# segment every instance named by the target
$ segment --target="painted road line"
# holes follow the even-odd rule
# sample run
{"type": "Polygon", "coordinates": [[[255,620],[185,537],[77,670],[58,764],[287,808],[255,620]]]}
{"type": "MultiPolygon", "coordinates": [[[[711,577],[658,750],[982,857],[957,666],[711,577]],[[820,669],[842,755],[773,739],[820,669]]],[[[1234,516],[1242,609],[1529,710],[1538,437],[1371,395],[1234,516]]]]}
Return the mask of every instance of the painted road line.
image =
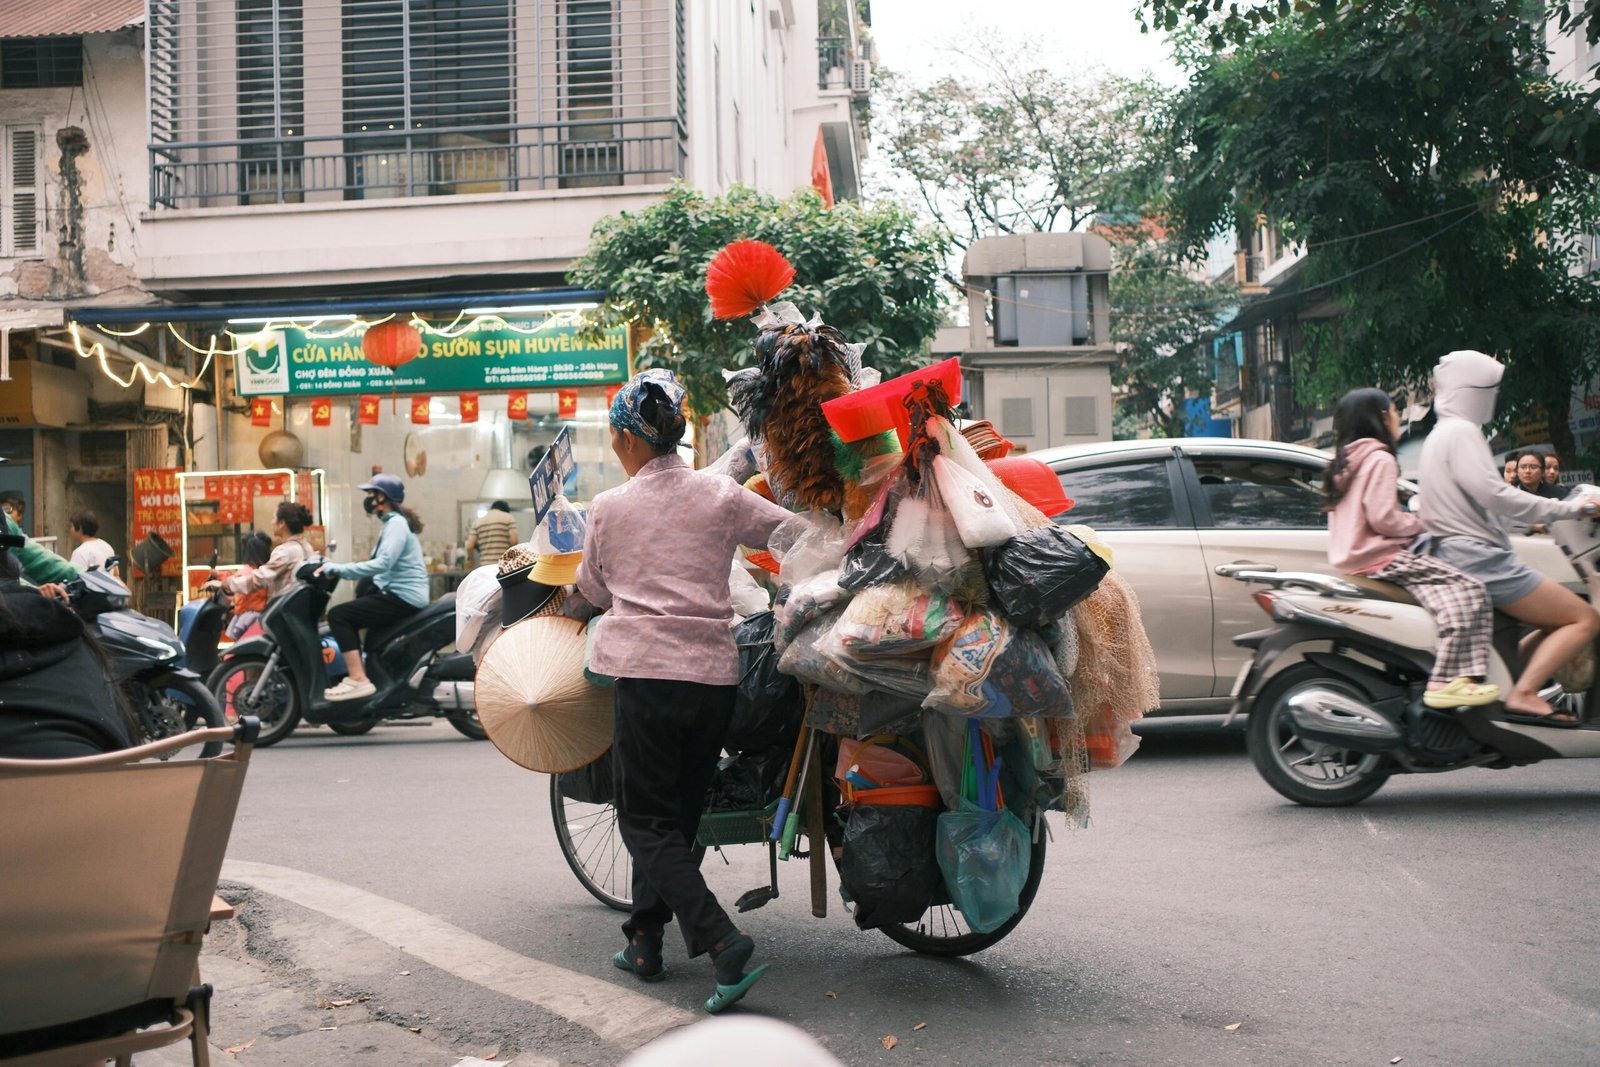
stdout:
{"type": "Polygon", "coordinates": [[[693,1022],[697,1017],[676,1007],[583,974],[524,956],[409,906],[315,874],[269,864],[232,860],[225,862],[221,877],[248,885],[334,919],[452,975],[544,1009],[595,1033],[604,1041],[629,1051],[676,1027],[693,1022]]]}

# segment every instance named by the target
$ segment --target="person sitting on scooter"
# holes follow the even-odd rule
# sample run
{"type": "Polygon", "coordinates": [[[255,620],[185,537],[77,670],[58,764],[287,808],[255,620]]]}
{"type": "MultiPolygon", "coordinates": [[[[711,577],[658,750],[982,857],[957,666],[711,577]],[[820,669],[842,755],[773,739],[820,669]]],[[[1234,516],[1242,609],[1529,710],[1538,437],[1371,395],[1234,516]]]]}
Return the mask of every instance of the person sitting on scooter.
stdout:
{"type": "Polygon", "coordinates": [[[685,391],[669,371],[647,369],[620,389],[609,412],[612,448],[631,480],[598,495],[590,507],[575,597],[605,611],[595,632],[591,670],[615,678],[614,742],[619,830],[633,861],[632,911],[622,928],[629,941],[612,962],[649,982],[661,978],[664,926],[676,915],[691,957],[711,953],[716,986],[706,1008],[715,1014],[741,997],[766,968],[745,972],[755,942],[737,927],[708,888],[691,847],[733,709],[740,657],[730,629],[729,562],[738,546],[762,547],[789,512],[727,479],[699,477],[676,452],[686,426],[682,408],[685,391]]]}
{"type": "Polygon", "coordinates": [[[249,570],[206,583],[203,588],[207,590],[219,589],[231,595],[247,594],[264,589],[267,603],[293,588],[296,568],[316,557],[316,551],[304,537],[304,531],[311,522],[311,514],[304,504],[284,500],[276,509],[272,531],[277,542],[264,562],[249,570]]]}
{"type": "Polygon", "coordinates": [[[405,490],[400,478],[380,473],[359,488],[367,493],[363,506],[368,513],[379,516],[382,523],[378,542],[370,559],[356,563],[325,563],[318,571],[349,579],[372,579],[374,590],[329,610],[328,625],[342,652],[349,674],[323,695],[329,701],[361,699],[377,691],[364,670],[359,631],[396,622],[428,606],[428,578],[418,535],[424,526],[415,511],[403,505],[405,490]]]}
{"type": "Polygon", "coordinates": [[[1527,657],[1523,672],[1504,701],[1508,718],[1554,726],[1577,726],[1573,716],[1554,712],[1538,692],[1559,667],[1600,635],[1600,617],[1590,605],[1555,581],[1532,569],[1512,551],[1506,522],[1542,523],[1600,514],[1592,497],[1571,501],[1548,499],[1505,483],[1496,470],[1481,426],[1492,420],[1504,366],[1484,353],[1466,350],[1447,353],[1434,368],[1437,424],[1425,441],[1420,460],[1420,516],[1431,536],[1430,554],[1482,580],[1495,607],[1545,634],[1527,657]]]}
{"type": "Polygon", "coordinates": [[[1412,550],[1424,533],[1422,522],[1399,507],[1397,489],[1399,473],[1395,452],[1400,430],[1399,411],[1384,390],[1363,387],[1345,394],[1334,413],[1335,456],[1324,489],[1329,519],[1329,561],[1339,570],[1401,585],[1435,616],[1438,654],[1422,700],[1431,708],[1489,705],[1500,697],[1498,686],[1479,683],[1488,671],[1492,640],[1492,611],[1484,584],[1450,565],[1412,550]]]}

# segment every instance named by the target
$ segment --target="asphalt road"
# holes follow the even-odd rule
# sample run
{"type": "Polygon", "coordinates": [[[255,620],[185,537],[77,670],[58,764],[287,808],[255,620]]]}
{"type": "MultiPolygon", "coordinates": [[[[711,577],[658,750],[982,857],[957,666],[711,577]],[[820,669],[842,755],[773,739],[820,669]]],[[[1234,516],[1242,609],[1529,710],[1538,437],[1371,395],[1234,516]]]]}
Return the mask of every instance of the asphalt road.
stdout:
{"type": "MultiPolygon", "coordinates": [[[[803,862],[780,869],[783,897],[745,919],[772,971],[747,1000],[748,1008],[807,1030],[844,1063],[1154,1064],[1592,1064],[1600,1053],[1600,768],[1584,761],[1395,779],[1360,807],[1308,810],[1281,801],[1249,766],[1241,735],[1205,721],[1148,725],[1142,750],[1123,768],[1093,776],[1091,828],[1066,830],[1055,815],[1048,869],[1031,913],[1005,942],[965,961],[922,958],[854,925],[837,907],[825,921],[811,918],[803,862]]],[[[385,726],[359,739],[308,729],[254,757],[229,859],[305,871],[399,903],[504,948],[693,1013],[709,990],[709,967],[668,940],[669,981],[645,987],[610,966],[620,916],[595,903],[571,877],[557,849],[547,804],[548,781],[440,724],[385,726]]],[[[437,969],[416,965],[410,993],[379,989],[397,1008],[462,1047],[502,1048],[565,1063],[614,1064],[623,1053],[582,1028],[437,969]]],[[[405,954],[375,962],[370,946],[341,948],[288,905],[262,912],[252,931],[252,952],[298,954],[330,979],[399,973],[405,954]]],[[[725,902],[766,880],[764,852],[747,846],[706,860],[711,884],[725,902]]]]}

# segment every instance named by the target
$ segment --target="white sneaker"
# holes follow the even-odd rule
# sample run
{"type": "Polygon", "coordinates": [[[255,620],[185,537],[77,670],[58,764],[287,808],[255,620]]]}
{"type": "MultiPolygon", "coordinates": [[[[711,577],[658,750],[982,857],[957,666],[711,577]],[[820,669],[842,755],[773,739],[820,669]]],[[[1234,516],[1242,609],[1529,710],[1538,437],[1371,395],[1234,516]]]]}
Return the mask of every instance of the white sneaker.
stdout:
{"type": "Polygon", "coordinates": [[[369,681],[356,682],[348,676],[335,686],[325,690],[323,695],[325,700],[332,702],[344,701],[363,698],[373,695],[376,691],[375,685],[369,681]]]}

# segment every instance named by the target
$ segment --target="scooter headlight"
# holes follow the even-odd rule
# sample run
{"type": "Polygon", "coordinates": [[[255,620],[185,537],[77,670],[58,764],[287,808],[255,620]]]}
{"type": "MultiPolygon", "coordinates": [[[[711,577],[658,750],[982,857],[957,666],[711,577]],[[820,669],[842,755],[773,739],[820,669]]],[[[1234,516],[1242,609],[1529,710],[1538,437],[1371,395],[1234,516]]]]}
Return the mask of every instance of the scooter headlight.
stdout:
{"type": "Polygon", "coordinates": [[[135,638],[139,643],[156,652],[164,659],[176,657],[179,653],[177,648],[158,640],[139,635],[135,638]]]}

